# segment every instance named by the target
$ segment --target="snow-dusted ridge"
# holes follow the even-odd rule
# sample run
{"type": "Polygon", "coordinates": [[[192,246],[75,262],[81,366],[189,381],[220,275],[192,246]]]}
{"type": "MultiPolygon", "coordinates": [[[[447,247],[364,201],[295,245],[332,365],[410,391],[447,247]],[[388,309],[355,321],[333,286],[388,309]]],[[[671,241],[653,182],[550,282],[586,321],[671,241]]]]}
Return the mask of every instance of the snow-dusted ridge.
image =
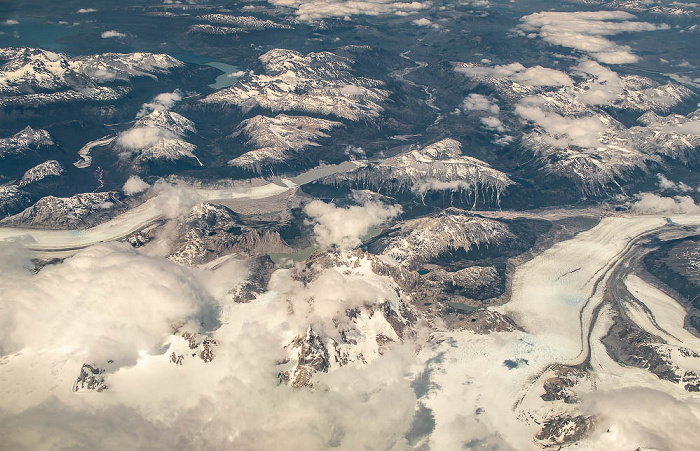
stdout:
{"type": "Polygon", "coordinates": [[[21,105],[36,106],[56,102],[84,100],[115,100],[126,94],[130,89],[124,86],[110,87],[104,85],[114,81],[127,81],[136,77],[147,77],[156,78],[161,74],[166,74],[175,68],[183,66],[182,62],[165,54],[139,53],[120,54],[116,53],[82,56],[70,58],[63,54],[36,48],[1,48],[0,53],[0,61],[5,61],[0,68],[0,105],[21,105]]]}
{"type": "Polygon", "coordinates": [[[255,30],[278,29],[294,29],[290,24],[282,24],[266,19],[262,19],[250,16],[239,16],[224,14],[207,14],[197,17],[201,20],[216,24],[232,25],[244,30],[255,30]]]}
{"type": "Polygon", "coordinates": [[[186,141],[187,136],[197,132],[194,123],[180,114],[167,110],[160,110],[156,109],[137,120],[131,128],[121,133],[114,142],[114,150],[135,168],[140,169],[150,163],[176,162],[181,161],[194,165],[203,165],[195,154],[196,146],[186,141]]]}
{"type": "Polygon", "coordinates": [[[19,132],[9,137],[0,139],[0,158],[15,156],[20,156],[28,151],[34,151],[44,147],[54,146],[55,143],[48,132],[42,129],[36,130],[28,126],[19,132]]]}
{"type": "Polygon", "coordinates": [[[594,61],[582,60],[567,73],[547,68],[528,68],[516,63],[500,66],[487,66],[471,63],[455,63],[454,70],[467,76],[474,82],[489,85],[500,98],[514,105],[514,115],[508,118],[510,123],[525,122],[526,126],[520,140],[522,147],[534,155],[537,165],[543,174],[569,180],[578,186],[583,195],[600,195],[606,192],[609,186],[628,179],[633,173],[648,171],[651,165],[661,164],[665,156],[685,163],[693,160],[698,145],[696,126],[697,112],[686,117],[671,115],[665,118],[658,116],[695,97],[695,93],[686,87],[673,83],[661,84],[648,78],[635,75],[621,75],[594,61]],[[616,111],[636,111],[644,114],[639,118],[640,125],[628,128],[609,113],[616,111]]]}
{"type": "Polygon", "coordinates": [[[459,251],[468,252],[469,250],[492,246],[500,246],[516,239],[515,235],[511,232],[506,224],[495,220],[471,215],[463,211],[451,208],[446,210],[437,216],[414,219],[400,223],[397,230],[389,234],[383,254],[399,264],[408,268],[416,269],[429,262],[436,260],[440,257],[459,251]]]}
{"type": "Polygon", "coordinates": [[[248,138],[247,145],[253,149],[236,158],[229,161],[229,165],[246,168],[254,172],[260,173],[263,168],[275,165],[289,160],[309,146],[318,146],[317,140],[330,137],[325,132],[335,127],[342,126],[339,122],[303,116],[292,116],[281,114],[273,118],[259,115],[244,121],[240,124],[234,136],[243,134],[248,138]]]}
{"type": "Polygon", "coordinates": [[[374,119],[383,111],[382,104],[390,94],[380,87],[384,84],[377,80],[354,77],[351,73],[352,60],[329,52],[310,53],[305,55],[295,51],[282,49],[272,49],[259,57],[266,74],[249,73],[243,77],[234,85],[211,94],[202,100],[203,103],[236,105],[246,112],[255,107],[260,107],[274,111],[298,111],[328,115],[332,115],[349,120],[374,119]]]}
{"type": "Polygon", "coordinates": [[[84,228],[88,225],[98,223],[102,217],[112,215],[110,210],[122,204],[117,193],[109,192],[83,193],[67,198],[60,198],[53,196],[44,197],[20,213],[3,219],[0,224],[5,227],[20,227],[58,229],[69,229],[84,228]]]}
{"type": "Polygon", "coordinates": [[[38,182],[47,178],[61,176],[65,171],[64,167],[56,160],[48,160],[26,171],[18,183],[18,187],[23,187],[32,183],[38,182]]]}
{"type": "Polygon", "coordinates": [[[473,199],[475,205],[480,200],[499,202],[501,194],[514,183],[506,174],[493,168],[485,162],[475,158],[462,155],[460,142],[447,138],[420,149],[410,150],[401,154],[374,162],[370,161],[366,166],[349,173],[339,174],[322,179],[323,183],[340,185],[345,184],[391,193],[409,191],[423,197],[426,193],[444,191],[463,192],[473,199]]]}

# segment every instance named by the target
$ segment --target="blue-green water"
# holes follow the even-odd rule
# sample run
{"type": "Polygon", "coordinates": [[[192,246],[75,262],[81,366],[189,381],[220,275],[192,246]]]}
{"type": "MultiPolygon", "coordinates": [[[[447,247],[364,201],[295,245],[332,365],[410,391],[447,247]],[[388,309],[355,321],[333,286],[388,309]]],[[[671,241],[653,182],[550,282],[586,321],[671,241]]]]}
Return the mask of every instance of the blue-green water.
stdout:
{"type": "Polygon", "coordinates": [[[218,62],[209,62],[205,64],[220,70],[225,73],[220,75],[216,78],[215,83],[208,85],[214,89],[219,89],[234,85],[241,75],[233,75],[240,72],[239,67],[235,66],[224,63],[218,62]]]}
{"type": "Polygon", "coordinates": [[[216,89],[221,89],[233,85],[241,77],[233,75],[241,70],[236,66],[216,61],[211,58],[193,53],[188,51],[182,51],[173,53],[172,56],[184,62],[201,65],[207,65],[215,68],[223,72],[223,73],[216,78],[214,83],[210,84],[209,87],[216,89]]]}
{"type": "Polygon", "coordinates": [[[77,28],[67,24],[50,23],[35,19],[22,18],[12,18],[20,23],[13,25],[0,25],[0,43],[0,47],[37,47],[45,49],[57,51],[62,50],[65,46],[63,39],[78,32],[77,28]]]}

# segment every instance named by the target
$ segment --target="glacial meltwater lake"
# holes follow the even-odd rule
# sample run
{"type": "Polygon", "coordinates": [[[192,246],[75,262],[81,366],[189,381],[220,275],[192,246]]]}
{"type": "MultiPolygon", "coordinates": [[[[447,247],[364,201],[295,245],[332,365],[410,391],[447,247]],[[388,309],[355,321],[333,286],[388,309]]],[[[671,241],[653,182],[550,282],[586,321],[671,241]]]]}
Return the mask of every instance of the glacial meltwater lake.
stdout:
{"type": "Polygon", "coordinates": [[[225,73],[220,75],[216,78],[215,83],[208,85],[214,89],[220,89],[231,86],[239,79],[242,74],[238,67],[229,64],[218,62],[209,62],[205,64],[220,70],[225,73]]]}
{"type": "Polygon", "coordinates": [[[69,24],[54,23],[28,18],[18,17],[9,19],[10,23],[5,22],[0,27],[0,47],[36,47],[54,51],[61,51],[66,45],[61,41],[66,37],[77,33],[77,28],[69,24]]]}

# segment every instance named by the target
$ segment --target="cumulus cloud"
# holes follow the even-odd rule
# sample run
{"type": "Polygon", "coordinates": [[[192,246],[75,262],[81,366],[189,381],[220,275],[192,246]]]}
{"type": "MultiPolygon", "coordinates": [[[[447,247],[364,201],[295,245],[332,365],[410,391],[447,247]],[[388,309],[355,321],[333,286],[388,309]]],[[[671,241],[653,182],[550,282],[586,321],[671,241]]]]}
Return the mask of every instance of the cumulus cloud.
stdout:
{"type": "Polygon", "coordinates": [[[430,7],[431,3],[427,1],[418,1],[406,2],[391,0],[375,0],[367,1],[345,0],[272,0],[268,2],[278,7],[292,8],[298,19],[302,21],[313,22],[326,18],[348,18],[354,15],[365,15],[376,16],[392,14],[400,15],[414,13],[430,7]]]}
{"type": "Polygon", "coordinates": [[[623,450],[632,449],[694,449],[700,440],[700,431],[696,426],[700,420],[700,404],[692,396],[680,401],[667,393],[649,388],[631,387],[614,390],[606,390],[592,393],[583,399],[583,408],[596,415],[596,427],[591,440],[595,449],[623,450]]]}
{"type": "Polygon", "coordinates": [[[426,18],[421,18],[419,19],[413,20],[412,23],[418,26],[424,27],[441,28],[439,24],[436,24],[426,18]]]}
{"type": "Polygon", "coordinates": [[[181,91],[176,89],[175,91],[168,93],[168,92],[159,94],[150,102],[143,104],[141,109],[137,115],[137,117],[142,117],[152,111],[163,111],[171,109],[176,103],[182,100],[182,95],[181,91]]]}
{"type": "Polygon", "coordinates": [[[102,33],[101,36],[103,39],[114,38],[122,38],[127,36],[126,34],[115,30],[109,30],[102,33]]]}
{"type": "Polygon", "coordinates": [[[496,117],[488,116],[490,117],[485,117],[481,119],[481,123],[487,128],[496,131],[500,133],[507,131],[506,127],[503,124],[501,120],[496,117]]]}
{"type": "Polygon", "coordinates": [[[105,361],[110,358],[120,365],[129,365],[137,361],[139,350],[153,352],[171,332],[173,323],[184,323],[198,315],[210,300],[198,280],[183,269],[163,259],[150,258],[138,254],[127,244],[111,243],[90,248],[67,260],[63,264],[48,266],[37,274],[16,267],[10,278],[6,273],[0,280],[4,301],[1,306],[3,325],[0,335],[0,349],[3,355],[25,349],[78,348],[84,351],[86,359],[105,361]]]}
{"type": "Polygon", "coordinates": [[[369,201],[361,205],[357,205],[344,208],[320,201],[313,201],[305,206],[304,211],[309,216],[314,232],[316,240],[322,247],[337,246],[343,248],[352,248],[361,244],[361,238],[368,233],[371,228],[378,226],[395,217],[402,212],[401,205],[386,205],[382,203],[369,201]]]}
{"type": "Polygon", "coordinates": [[[148,189],[150,185],[141,179],[139,176],[133,175],[126,181],[122,189],[123,193],[129,196],[140,193],[148,189]]]}
{"type": "Polygon", "coordinates": [[[0,21],[0,25],[15,25],[19,24],[19,21],[12,19],[8,19],[1,22],[0,21]]]}
{"type": "Polygon", "coordinates": [[[629,46],[616,44],[606,37],[624,33],[669,29],[669,25],[656,25],[646,22],[633,21],[637,17],[627,12],[617,11],[579,12],[553,12],[549,11],[536,13],[523,17],[517,29],[531,37],[539,37],[551,44],[575,49],[588,54],[599,61],[609,64],[626,64],[638,61],[638,57],[632,53],[629,46]]]}
{"type": "Polygon", "coordinates": [[[140,150],[149,148],[164,140],[177,140],[178,138],[175,134],[167,130],[157,127],[136,127],[120,133],[117,139],[117,144],[124,148],[134,150],[140,150]]]}
{"type": "Polygon", "coordinates": [[[658,186],[663,190],[672,190],[686,192],[690,192],[694,191],[694,189],[681,181],[677,182],[673,182],[660,173],[657,174],[658,182],[658,186]]]}
{"type": "Polygon", "coordinates": [[[602,105],[617,99],[619,95],[623,93],[624,84],[618,74],[610,69],[601,65],[595,61],[587,60],[581,62],[572,69],[575,74],[586,76],[591,79],[585,90],[577,94],[576,99],[589,105],[602,105]]]}
{"type": "Polygon", "coordinates": [[[537,66],[527,68],[518,62],[505,65],[485,66],[459,66],[454,69],[459,72],[471,77],[490,77],[508,79],[527,86],[573,86],[573,80],[564,72],[554,69],[537,66]]]}
{"type": "Polygon", "coordinates": [[[500,110],[499,106],[493,102],[487,97],[480,94],[472,93],[467,96],[464,100],[462,106],[465,111],[482,111],[489,112],[495,114],[499,114],[500,110]]]}
{"type": "Polygon", "coordinates": [[[82,8],[75,11],[79,14],[83,14],[97,12],[98,10],[94,8],[82,8]]]}
{"type": "Polygon", "coordinates": [[[413,368],[414,348],[397,346],[372,362],[338,368],[331,373],[314,376],[320,390],[294,389],[278,383],[278,361],[286,355],[285,345],[315,317],[343,313],[343,305],[391,295],[390,287],[358,277],[344,279],[338,291],[338,279],[328,275],[304,291],[282,269],[273,281],[285,296],[268,293],[268,300],[246,304],[226,303],[224,294],[239,283],[247,272],[239,260],[231,259],[214,270],[180,267],[164,259],[144,256],[126,244],[103,244],[81,252],[62,263],[47,266],[35,275],[27,255],[20,249],[0,252],[0,287],[2,291],[0,345],[4,365],[0,365],[0,434],[9,449],[32,449],[93,447],[108,450],[157,448],[168,449],[271,449],[283,442],[286,449],[384,449],[409,447],[405,436],[410,427],[417,397],[407,376],[413,368]],[[71,393],[71,387],[84,361],[105,367],[108,389],[102,393],[71,393]],[[207,363],[192,355],[187,342],[176,330],[181,327],[189,331],[209,331],[217,343],[214,360],[207,363]],[[300,302],[307,295],[316,295],[306,315],[290,313],[288,295],[300,302]],[[183,365],[172,364],[170,354],[176,351],[185,355],[183,365]]]}
{"type": "Polygon", "coordinates": [[[631,206],[631,211],[641,214],[700,214],[700,206],[695,203],[692,197],[687,196],[664,197],[651,193],[644,193],[638,196],[638,200],[631,206]]]}
{"type": "Polygon", "coordinates": [[[598,116],[572,117],[566,117],[547,109],[542,100],[536,97],[527,97],[518,103],[515,112],[522,118],[535,124],[543,129],[550,136],[546,137],[547,143],[556,147],[562,148],[572,145],[584,147],[595,147],[599,145],[599,136],[608,129],[606,125],[598,116]]]}
{"type": "Polygon", "coordinates": [[[669,133],[677,133],[687,135],[696,136],[700,136],[700,119],[696,120],[692,120],[676,124],[668,124],[661,127],[660,130],[669,133]]]}

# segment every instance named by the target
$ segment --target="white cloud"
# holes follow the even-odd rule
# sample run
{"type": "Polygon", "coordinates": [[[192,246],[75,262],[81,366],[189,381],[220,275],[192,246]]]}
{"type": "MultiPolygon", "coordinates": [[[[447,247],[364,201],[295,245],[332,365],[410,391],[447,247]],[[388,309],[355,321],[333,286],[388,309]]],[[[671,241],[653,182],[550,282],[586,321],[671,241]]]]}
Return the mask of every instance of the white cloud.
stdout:
{"type": "Polygon", "coordinates": [[[400,205],[387,205],[377,202],[368,201],[363,204],[343,208],[317,200],[306,205],[304,209],[314,227],[315,238],[319,245],[326,247],[334,245],[343,248],[352,248],[361,244],[361,237],[367,234],[372,227],[376,227],[397,216],[402,210],[400,205]]]}
{"type": "Polygon", "coordinates": [[[278,7],[285,7],[292,8],[298,19],[302,21],[313,22],[326,18],[347,18],[354,15],[365,15],[376,16],[392,14],[400,15],[414,13],[429,8],[432,4],[426,1],[418,1],[406,2],[391,0],[372,0],[368,1],[346,0],[271,0],[270,3],[278,7]]]}
{"type": "Polygon", "coordinates": [[[7,19],[7,20],[0,22],[0,25],[15,25],[19,24],[19,21],[12,19],[7,19]]]}
{"type": "Polygon", "coordinates": [[[598,116],[574,117],[566,117],[547,109],[542,100],[536,97],[527,97],[517,104],[515,111],[522,118],[532,122],[543,129],[548,135],[547,140],[549,145],[562,148],[572,145],[584,147],[597,147],[600,143],[599,136],[608,129],[606,125],[598,116]]]}
{"type": "Polygon", "coordinates": [[[472,93],[467,96],[464,100],[462,106],[465,111],[484,111],[489,112],[495,114],[499,114],[500,110],[499,106],[491,101],[488,97],[480,94],[472,93]]]}
{"type": "Polygon", "coordinates": [[[663,190],[673,190],[685,192],[690,192],[694,191],[694,189],[681,181],[677,182],[677,183],[670,180],[660,173],[657,174],[658,182],[658,186],[663,190]]]}
{"type": "Polygon", "coordinates": [[[602,105],[616,100],[619,95],[623,93],[624,84],[618,74],[594,61],[588,60],[581,62],[573,68],[575,74],[593,77],[585,90],[577,94],[576,99],[589,105],[602,105]]]}
{"type": "Polygon", "coordinates": [[[156,127],[136,127],[120,133],[117,139],[117,144],[127,149],[140,150],[151,147],[164,140],[175,140],[179,138],[173,133],[164,129],[156,127]]]}
{"type": "Polygon", "coordinates": [[[99,10],[92,8],[82,8],[75,11],[79,14],[83,14],[96,12],[99,10]]]}
{"type": "Polygon", "coordinates": [[[0,337],[4,365],[0,365],[0,432],[5,446],[14,449],[72,449],[84,447],[104,449],[272,449],[284,442],[285,450],[407,448],[406,431],[410,429],[416,398],[410,379],[415,352],[412,346],[395,345],[380,358],[365,364],[352,364],[313,376],[319,390],[295,389],[277,383],[278,361],[288,354],[283,347],[312,320],[329,315],[346,316],[343,306],[396,295],[386,277],[325,276],[305,289],[283,269],[273,277],[273,286],[282,291],[267,293],[267,299],[247,304],[230,303],[223,295],[238,284],[247,271],[237,258],[214,270],[180,267],[166,260],[143,256],[126,244],[105,244],[84,251],[60,264],[45,266],[37,275],[25,268],[31,266],[28,256],[18,249],[0,252],[0,287],[3,296],[0,337]],[[198,332],[202,320],[209,326],[211,318],[221,320],[214,325],[214,360],[206,364],[194,355],[176,328],[198,332]],[[108,388],[104,393],[71,393],[71,387],[84,361],[106,367],[108,388]],[[170,363],[171,352],[184,353],[184,365],[170,363]],[[290,313],[288,296],[300,309],[290,313]]]}
{"type": "Polygon", "coordinates": [[[182,101],[182,95],[181,91],[176,89],[174,92],[157,94],[151,102],[143,104],[141,109],[137,115],[137,117],[142,117],[150,112],[155,110],[160,111],[170,110],[177,102],[182,101]]]}
{"type": "Polygon", "coordinates": [[[576,12],[553,12],[549,11],[536,13],[523,17],[517,29],[532,36],[538,36],[550,44],[559,45],[575,49],[589,54],[599,61],[610,64],[623,64],[636,62],[639,58],[632,53],[628,46],[616,44],[605,37],[622,33],[661,30],[668,29],[668,25],[656,25],[646,22],[633,21],[637,17],[629,13],[620,11],[576,12]]]}
{"type": "Polygon", "coordinates": [[[441,28],[439,24],[436,24],[426,18],[422,18],[414,20],[413,19],[412,23],[418,26],[424,27],[428,27],[437,28],[435,29],[441,28]]]}
{"type": "Polygon", "coordinates": [[[122,38],[127,36],[126,34],[115,30],[109,30],[102,33],[101,36],[103,39],[114,38],[122,38]]]}
{"type": "Polygon", "coordinates": [[[669,133],[677,133],[685,135],[700,136],[700,119],[696,120],[692,120],[676,124],[668,124],[661,127],[660,130],[669,133]]]}
{"type": "Polygon", "coordinates": [[[691,396],[680,400],[667,393],[650,388],[632,387],[595,392],[583,398],[583,406],[587,411],[596,415],[596,427],[591,439],[592,449],[624,450],[629,449],[694,449],[700,440],[700,431],[696,426],[700,420],[700,407],[697,398],[691,396]]]}
{"type": "Polygon", "coordinates": [[[499,118],[490,116],[489,117],[485,117],[481,119],[481,123],[487,128],[496,131],[500,133],[507,131],[506,127],[503,124],[499,118]]]}
{"type": "Polygon", "coordinates": [[[129,196],[140,193],[148,189],[151,186],[139,177],[133,174],[125,183],[122,189],[123,193],[129,196]]]}
{"type": "Polygon", "coordinates": [[[507,65],[485,66],[459,66],[454,69],[458,72],[471,77],[490,77],[508,79],[527,86],[573,86],[573,80],[564,72],[554,69],[537,66],[527,68],[519,63],[512,63],[507,65]]]}
{"type": "Polygon", "coordinates": [[[112,358],[119,366],[133,364],[137,360],[139,350],[154,351],[172,331],[172,325],[197,317],[198,313],[210,300],[197,279],[183,269],[163,259],[146,257],[138,254],[128,244],[112,243],[92,247],[67,260],[63,264],[46,267],[36,275],[16,267],[12,277],[1,277],[0,282],[5,301],[0,306],[3,325],[0,331],[0,349],[4,355],[26,349],[79,348],[85,351],[87,359],[105,361],[112,358]]]}
{"type": "Polygon", "coordinates": [[[663,197],[652,193],[644,193],[636,197],[639,199],[631,206],[631,211],[641,214],[700,214],[700,208],[690,196],[663,197]]]}

